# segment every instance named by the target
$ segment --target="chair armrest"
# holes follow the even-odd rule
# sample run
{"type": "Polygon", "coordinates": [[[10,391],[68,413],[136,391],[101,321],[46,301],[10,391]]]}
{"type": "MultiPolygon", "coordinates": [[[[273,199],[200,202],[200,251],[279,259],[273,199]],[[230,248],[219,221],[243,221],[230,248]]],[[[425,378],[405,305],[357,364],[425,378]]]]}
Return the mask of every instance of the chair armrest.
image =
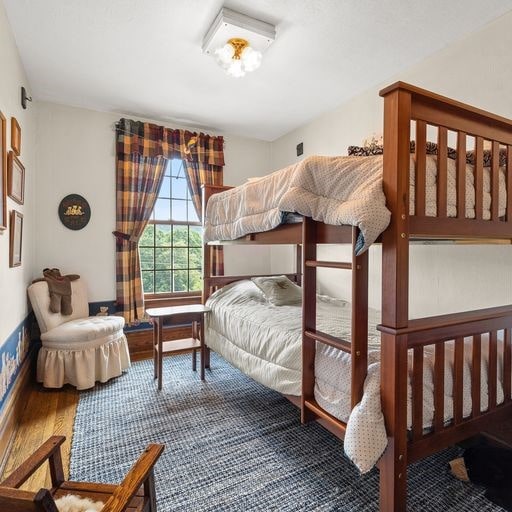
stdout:
{"type": "Polygon", "coordinates": [[[14,488],[18,488],[31,477],[34,472],[47,460],[52,459],[50,466],[52,479],[52,482],[55,486],[55,480],[63,480],[63,474],[62,463],[60,455],[60,448],[66,438],[63,436],[52,436],[42,445],[38,449],[4,480],[0,484],[0,486],[14,488]]]}
{"type": "Polygon", "coordinates": [[[52,496],[48,490],[42,489],[36,493],[12,488],[0,487],[0,510],[5,511],[13,511],[34,510],[34,506],[39,506],[36,510],[43,510],[49,512],[59,512],[56,506],[52,496]]]}
{"type": "Polygon", "coordinates": [[[132,467],[123,480],[121,484],[117,486],[112,496],[108,499],[101,512],[124,512],[130,502],[137,493],[141,486],[149,477],[155,464],[159,458],[164,449],[164,445],[160,444],[150,444],[132,467]]]}

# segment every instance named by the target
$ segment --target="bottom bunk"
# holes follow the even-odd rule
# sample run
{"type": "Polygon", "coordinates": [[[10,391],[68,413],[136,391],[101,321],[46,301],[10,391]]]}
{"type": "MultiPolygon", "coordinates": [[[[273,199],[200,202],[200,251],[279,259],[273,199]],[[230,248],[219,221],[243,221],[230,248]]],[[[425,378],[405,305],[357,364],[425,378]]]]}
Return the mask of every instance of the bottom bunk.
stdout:
{"type": "MultiPolygon", "coordinates": [[[[300,304],[300,287],[292,293],[287,303],[279,306],[269,303],[265,295],[252,280],[243,280],[231,284],[215,292],[206,303],[211,309],[205,338],[208,346],[250,377],[268,387],[286,395],[300,396],[302,383],[302,312],[300,304]]],[[[473,336],[465,337],[461,348],[460,341],[444,341],[442,355],[436,345],[426,345],[422,351],[421,371],[423,375],[422,390],[418,391],[418,355],[413,348],[408,351],[407,427],[410,439],[428,438],[441,417],[442,426],[447,428],[454,420],[475,416],[510,399],[510,371],[507,367],[510,350],[510,340],[503,330],[489,336],[486,332],[478,337],[479,363],[475,363],[473,336]],[[473,411],[473,403],[478,403],[479,411],[473,411]],[[418,400],[422,402],[421,415],[418,411],[418,400]],[[440,397],[439,374],[443,380],[440,397]],[[504,373],[509,376],[509,383],[503,380],[504,373]],[[479,375],[479,383],[475,382],[475,374],[479,375]],[[442,415],[435,412],[441,407],[442,415]]],[[[387,445],[387,438],[384,417],[381,411],[380,388],[380,334],[376,329],[381,313],[369,308],[368,317],[368,373],[361,402],[352,410],[351,403],[351,355],[320,342],[316,342],[314,399],[319,408],[346,425],[344,451],[362,472],[369,471],[377,462],[387,445]]],[[[351,306],[349,302],[319,295],[317,299],[317,326],[325,333],[351,342],[351,306]]]]}

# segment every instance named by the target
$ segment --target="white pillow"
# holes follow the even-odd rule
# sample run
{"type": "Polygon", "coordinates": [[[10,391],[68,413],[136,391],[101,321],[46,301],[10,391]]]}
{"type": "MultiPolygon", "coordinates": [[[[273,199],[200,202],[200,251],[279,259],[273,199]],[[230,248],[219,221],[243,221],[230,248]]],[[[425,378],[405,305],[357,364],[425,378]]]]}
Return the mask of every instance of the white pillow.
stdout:
{"type": "Polygon", "coordinates": [[[297,285],[288,279],[285,275],[280,276],[256,277],[251,279],[254,283],[263,293],[267,301],[271,304],[276,306],[301,304],[302,300],[302,289],[297,285]]]}

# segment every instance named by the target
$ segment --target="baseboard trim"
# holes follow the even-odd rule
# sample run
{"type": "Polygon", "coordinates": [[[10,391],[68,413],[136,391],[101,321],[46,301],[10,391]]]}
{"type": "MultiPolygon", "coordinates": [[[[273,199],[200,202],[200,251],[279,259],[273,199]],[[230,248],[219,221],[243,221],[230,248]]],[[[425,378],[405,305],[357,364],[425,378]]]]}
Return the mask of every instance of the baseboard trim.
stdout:
{"type": "Polygon", "coordinates": [[[0,475],[4,473],[5,466],[11,451],[13,442],[18,428],[20,419],[30,390],[30,385],[33,379],[31,378],[34,374],[34,351],[30,351],[22,365],[15,383],[9,395],[0,417],[0,475]]]}

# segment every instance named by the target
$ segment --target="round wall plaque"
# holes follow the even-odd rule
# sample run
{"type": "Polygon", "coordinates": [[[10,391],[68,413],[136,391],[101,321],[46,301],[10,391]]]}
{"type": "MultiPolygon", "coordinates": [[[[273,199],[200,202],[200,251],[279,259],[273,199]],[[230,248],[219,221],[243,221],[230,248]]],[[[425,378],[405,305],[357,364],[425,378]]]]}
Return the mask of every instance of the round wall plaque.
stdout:
{"type": "Polygon", "coordinates": [[[77,194],[71,194],[63,198],[59,205],[58,212],[61,222],[68,228],[72,230],[79,230],[84,228],[89,222],[91,215],[90,205],[85,198],[77,194]]]}

